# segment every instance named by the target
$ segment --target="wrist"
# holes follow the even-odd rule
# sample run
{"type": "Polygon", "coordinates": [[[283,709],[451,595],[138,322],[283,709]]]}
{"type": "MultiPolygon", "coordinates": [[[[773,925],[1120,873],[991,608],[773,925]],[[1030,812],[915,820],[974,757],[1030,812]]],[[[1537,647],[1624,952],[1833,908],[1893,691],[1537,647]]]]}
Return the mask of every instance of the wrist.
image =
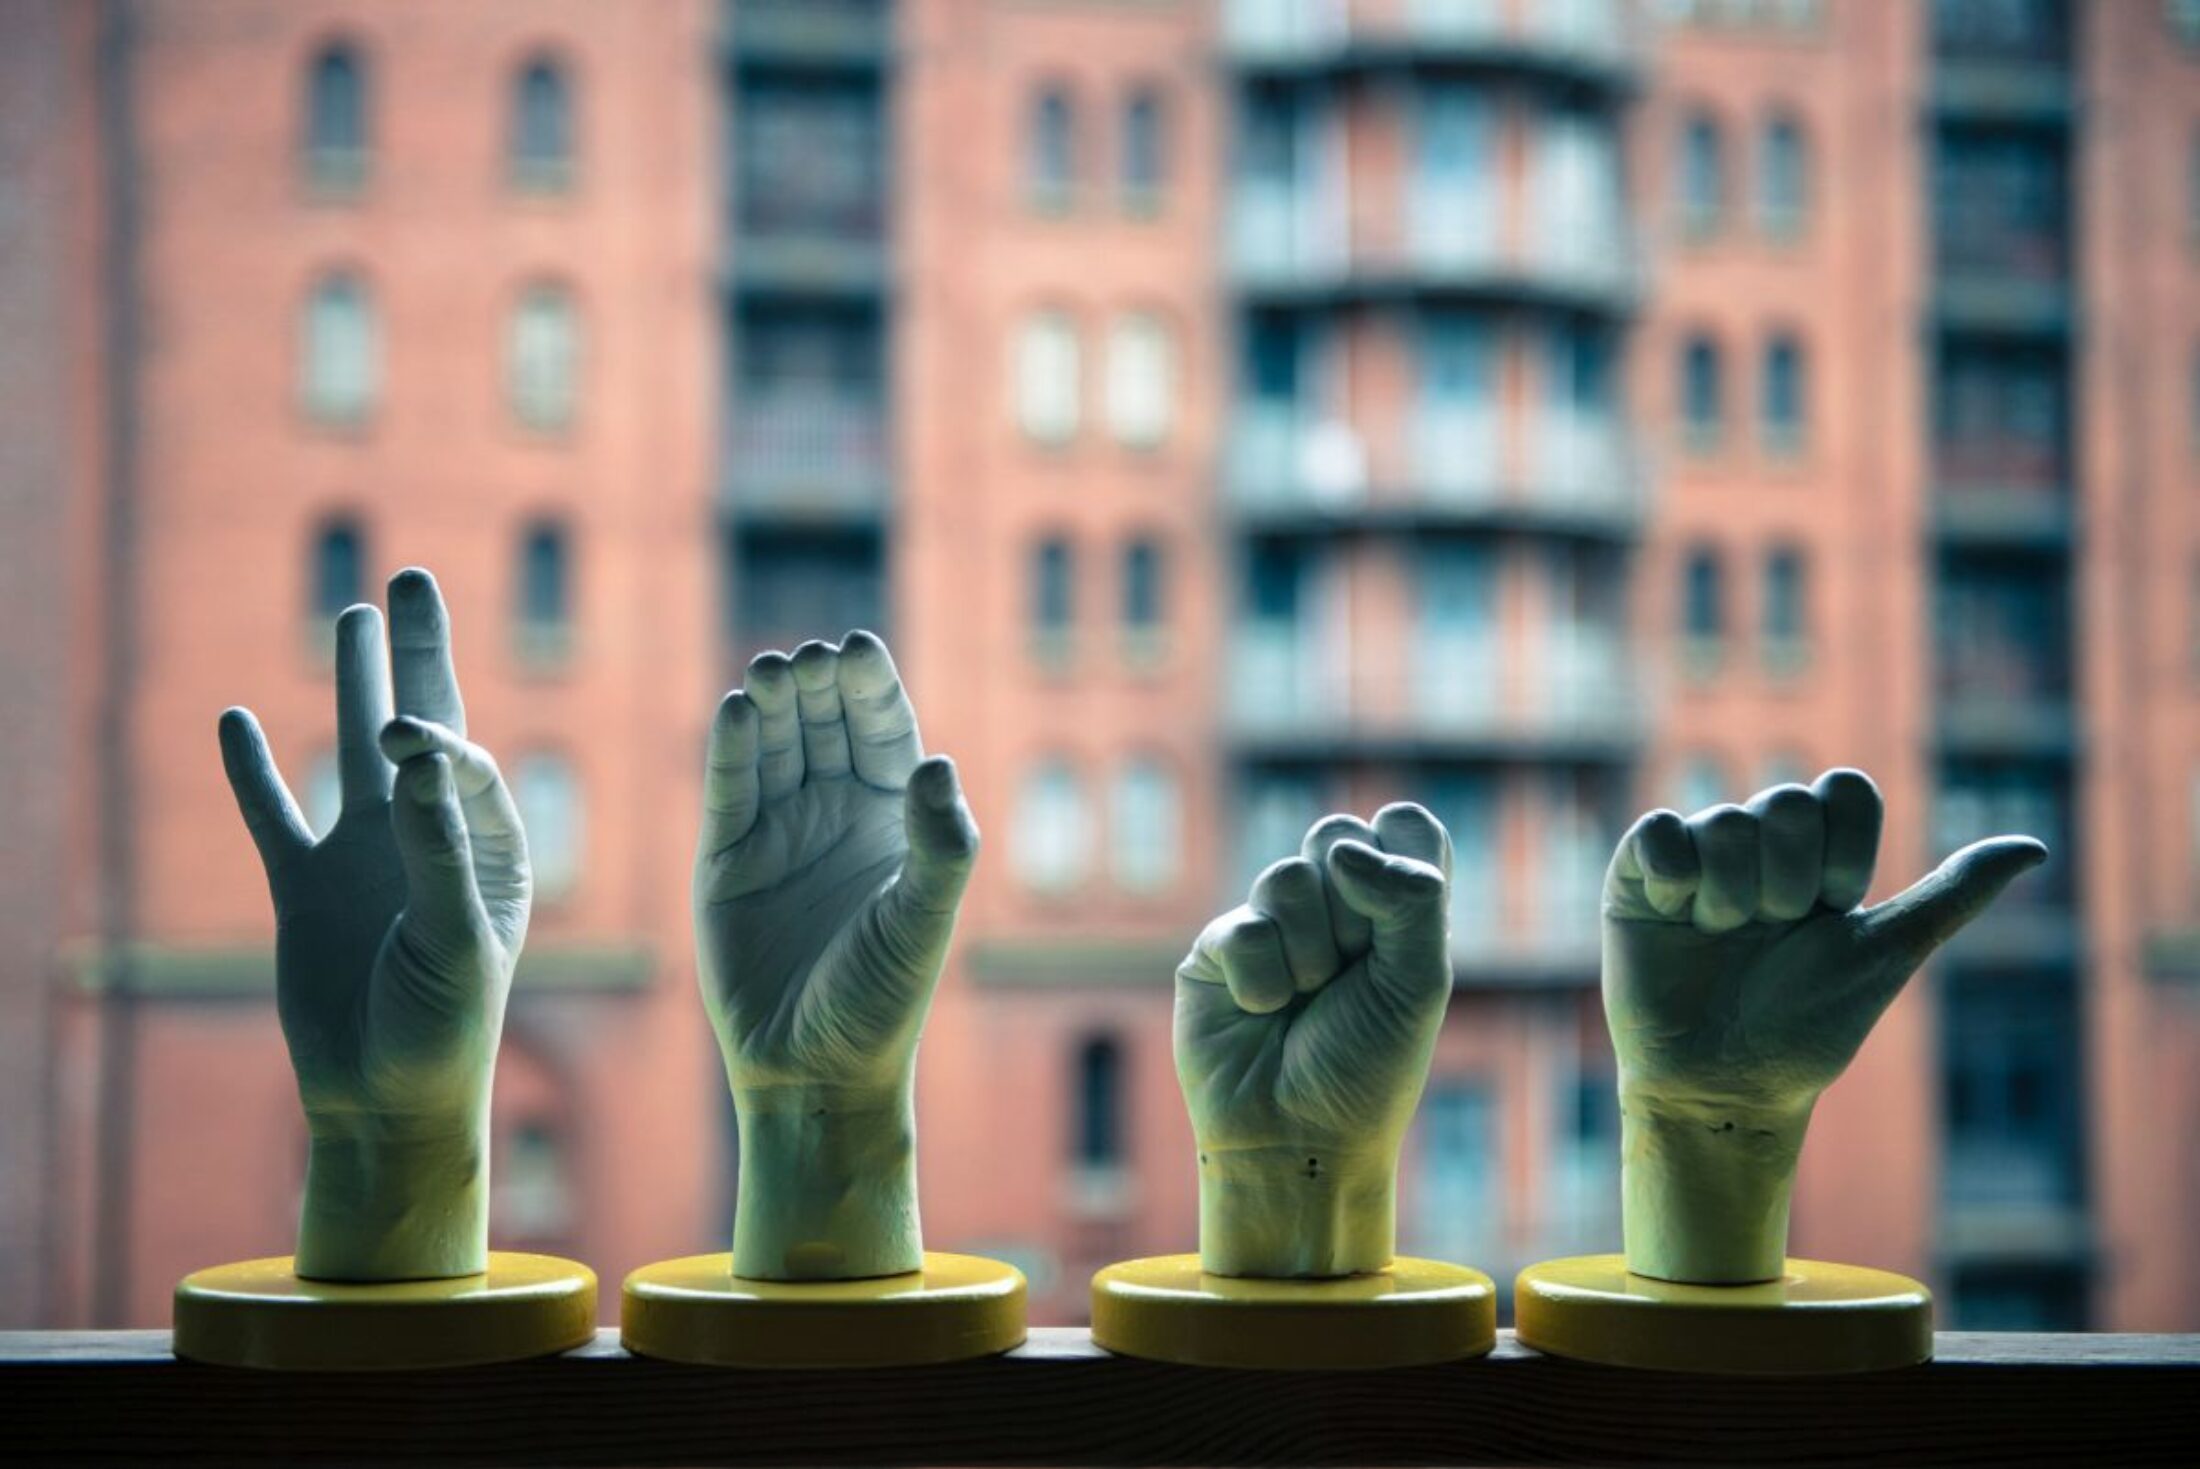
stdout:
{"type": "Polygon", "coordinates": [[[295,1266],[300,1277],[338,1281],[377,1282],[461,1277],[486,1270],[488,1249],[488,1154],[485,1126],[428,1137],[396,1139],[341,1135],[315,1136],[310,1144],[295,1266]]]}
{"type": "Polygon", "coordinates": [[[1312,1144],[1199,1151],[1201,1268],[1216,1275],[1276,1278],[1328,1278],[1381,1271],[1392,1262],[1395,1240],[1395,1159],[1343,1152],[1312,1144]]]}
{"type": "Polygon", "coordinates": [[[887,1089],[796,1085],[735,1092],[739,1161],[732,1273],[750,1279],[789,1280],[857,1279],[906,1273],[922,1268],[922,1247],[916,1186],[914,1104],[909,1085],[887,1089]]]}
{"type": "Polygon", "coordinates": [[[1630,1272],[1667,1281],[1708,1284],[1741,1284],[1778,1279],[1784,1271],[1791,1194],[1812,1105],[1763,1107],[1717,1100],[1649,1097],[1623,1089],[1621,1096],[1623,1238],[1630,1272]]]}

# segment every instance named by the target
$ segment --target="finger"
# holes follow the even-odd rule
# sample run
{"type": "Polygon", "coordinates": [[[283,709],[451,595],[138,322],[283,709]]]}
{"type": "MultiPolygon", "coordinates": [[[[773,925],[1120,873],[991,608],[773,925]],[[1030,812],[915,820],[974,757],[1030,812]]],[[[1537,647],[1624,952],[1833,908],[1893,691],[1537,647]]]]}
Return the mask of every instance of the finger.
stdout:
{"type": "Polygon", "coordinates": [[[398,711],[445,726],[463,737],[466,732],[466,717],[452,660],[450,625],[446,607],[435,579],[427,570],[413,566],[398,573],[389,583],[390,639],[398,711]]]}
{"type": "Polygon", "coordinates": [[[759,715],[757,762],[760,800],[767,804],[790,795],[800,788],[805,773],[797,697],[790,660],[782,653],[766,652],[752,660],[745,674],[744,689],[759,715]]]}
{"type": "Polygon", "coordinates": [[[1729,804],[1712,807],[1689,819],[1687,827],[1701,867],[1693,909],[1693,921],[1700,930],[1710,933],[1729,931],[1753,919],[1758,909],[1760,884],[1757,819],[1742,807],[1729,804]]]}
{"type": "Polygon", "coordinates": [[[1941,945],[1985,910],[2010,882],[2045,859],[2048,849],[2031,837],[2007,836],[1978,841],[1949,856],[1938,868],[1902,892],[1861,914],[1861,930],[1868,942],[1879,944],[1903,979],[1941,945]]]}
{"type": "Polygon", "coordinates": [[[1640,816],[1617,845],[1605,881],[1605,902],[1608,913],[1618,918],[1682,917],[1694,896],[1700,875],[1698,858],[1685,820],[1672,810],[1660,808],[1640,816]]]}
{"type": "Polygon", "coordinates": [[[1807,788],[1791,784],[1768,789],[1750,800],[1748,809],[1758,822],[1760,863],[1758,914],[1776,921],[1791,921],[1805,916],[1817,905],[1821,891],[1825,834],[1824,807],[1807,788]]]}
{"type": "Polygon", "coordinates": [[[1448,833],[1440,822],[1422,806],[1411,802],[1398,802],[1387,805],[1377,812],[1372,824],[1380,851],[1413,858],[1436,868],[1448,881],[1452,872],[1452,855],[1448,833]]]}
{"type": "Polygon", "coordinates": [[[1870,889],[1883,822],[1883,803],[1874,783],[1859,770],[1839,768],[1822,773],[1812,788],[1824,811],[1825,836],[1820,900],[1828,907],[1845,913],[1862,902],[1870,889]]]}
{"type": "Polygon", "coordinates": [[[1275,922],[1294,987],[1301,993],[1319,989],[1343,967],[1333,936],[1326,882],[1319,868],[1302,857],[1280,859],[1262,872],[1252,886],[1249,907],[1275,922]]]}
{"type": "Polygon", "coordinates": [[[895,790],[905,783],[923,755],[915,715],[893,660],[884,643],[866,630],[850,632],[839,648],[838,681],[854,773],[868,785],[895,790]]]}
{"type": "Polygon", "coordinates": [[[1327,872],[1332,890],[1370,923],[1372,972],[1386,983],[1406,982],[1414,987],[1414,998],[1421,998],[1421,984],[1438,991],[1449,988],[1447,884],[1438,868],[1414,858],[1385,854],[1364,843],[1345,839],[1330,849],[1327,872]]]}
{"type": "Polygon", "coordinates": [[[973,869],[980,844],[978,828],[960,787],[957,769],[949,756],[937,755],[921,762],[909,779],[905,796],[905,826],[909,853],[896,887],[908,909],[952,919],[973,869]]]}
{"type": "Polygon", "coordinates": [[[791,660],[804,750],[806,781],[848,774],[852,763],[842,698],[837,679],[838,649],[822,640],[810,640],[797,648],[791,660]]]}
{"type": "Polygon", "coordinates": [[[1274,921],[1245,907],[1228,916],[1223,931],[1216,936],[1214,951],[1229,992],[1241,1010],[1255,1014],[1269,1014],[1281,1008],[1297,993],[1274,921]]]}
{"type": "Polygon", "coordinates": [[[406,919],[431,946],[457,946],[486,930],[486,919],[475,884],[472,857],[449,760],[438,752],[413,757],[398,767],[391,810],[392,829],[407,882],[406,919]]]}
{"type": "Polygon", "coordinates": [[[714,853],[741,841],[753,827],[760,801],[758,762],[760,717],[749,694],[737,689],[723,698],[712,723],[706,762],[703,846],[714,853]]]}
{"type": "Polygon", "coordinates": [[[223,712],[218,728],[224,768],[242,817],[265,866],[270,871],[312,847],[311,832],[280,775],[257,719],[246,709],[234,707],[223,712]]]}
{"type": "Polygon", "coordinates": [[[1353,908],[1336,890],[1329,863],[1329,853],[1339,842],[1352,841],[1379,848],[1379,841],[1370,825],[1357,817],[1340,813],[1325,817],[1311,827],[1302,842],[1301,855],[1322,870],[1328,895],[1333,939],[1343,959],[1348,962],[1367,953],[1371,943],[1371,929],[1367,917],[1353,908]]]}
{"type": "Polygon", "coordinates": [[[389,798],[391,769],[379,750],[376,736],[390,714],[389,672],[380,611],[363,603],[349,608],[338,618],[336,641],[337,750],[341,800],[345,808],[378,803],[389,798]]]}
{"type": "Polygon", "coordinates": [[[524,827],[508,786],[489,750],[442,726],[400,715],[383,728],[380,741],[383,754],[398,766],[427,754],[439,754],[448,761],[474,863],[474,884],[501,937],[515,941],[524,931],[531,907],[532,881],[524,827]]]}

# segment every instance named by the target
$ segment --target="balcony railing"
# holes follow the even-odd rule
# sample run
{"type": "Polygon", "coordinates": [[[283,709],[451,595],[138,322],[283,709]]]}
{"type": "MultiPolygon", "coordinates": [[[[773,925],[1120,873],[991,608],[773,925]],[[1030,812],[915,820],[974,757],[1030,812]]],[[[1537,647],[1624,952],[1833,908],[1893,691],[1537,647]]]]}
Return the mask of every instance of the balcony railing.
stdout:
{"type": "Polygon", "coordinates": [[[1250,625],[1233,634],[1228,716],[1230,734],[1240,746],[1265,754],[1367,753],[1399,755],[1483,754],[1570,760],[1626,759],[1642,737],[1644,720],[1620,637],[1554,635],[1508,659],[1493,637],[1426,631],[1399,654],[1417,671],[1434,668],[1439,676],[1394,679],[1410,692],[1383,704],[1354,694],[1344,669],[1313,646],[1315,639],[1292,627],[1250,625]]]}
{"type": "Polygon", "coordinates": [[[1573,1364],[1522,1348],[1508,1330],[1484,1359],[1405,1370],[1292,1372],[1186,1369],[1109,1355],[1080,1328],[1041,1326],[1013,1353],[955,1365],[902,1370],[737,1372],[636,1359],[605,1329],[592,1345],[553,1358],[463,1371],[288,1374],[213,1368],[176,1361],[165,1331],[0,1334],[0,1400],[8,1403],[8,1452],[33,1462],[458,1463],[485,1465],[1368,1464],[1724,1463],[1961,1464],[2189,1464],[2200,1375],[2200,1335],[1939,1333],[1933,1362],[1903,1371],[1824,1377],[1712,1377],[1573,1364]]]}
{"type": "Polygon", "coordinates": [[[889,463],[884,409],[873,403],[799,399],[745,403],[735,410],[724,484],[728,506],[739,514],[822,520],[868,519],[883,513],[888,503],[889,463]]]}
{"type": "Polygon", "coordinates": [[[887,0],[720,0],[727,15],[727,34],[734,54],[742,59],[791,64],[875,65],[889,56],[892,34],[891,14],[887,0]]]}
{"type": "Polygon", "coordinates": [[[1226,476],[1229,507],[1246,522],[1271,527],[1371,524],[1501,526],[1604,537],[1630,537],[1640,526],[1645,507],[1646,479],[1625,427],[1612,420],[1556,411],[1536,415],[1524,426],[1522,459],[1509,463],[1503,423],[1495,412],[1471,407],[1429,407],[1413,413],[1390,441],[1397,454],[1374,456],[1366,436],[1343,422],[1272,405],[1246,404],[1231,422],[1226,476]]]}
{"type": "Polygon", "coordinates": [[[1265,70],[1328,70],[1415,64],[1444,64],[1543,72],[1574,83],[1616,85],[1626,82],[1643,63],[1642,34],[1624,0],[1341,0],[1229,0],[1224,9],[1223,48],[1226,58],[1243,68],[1265,70]]]}

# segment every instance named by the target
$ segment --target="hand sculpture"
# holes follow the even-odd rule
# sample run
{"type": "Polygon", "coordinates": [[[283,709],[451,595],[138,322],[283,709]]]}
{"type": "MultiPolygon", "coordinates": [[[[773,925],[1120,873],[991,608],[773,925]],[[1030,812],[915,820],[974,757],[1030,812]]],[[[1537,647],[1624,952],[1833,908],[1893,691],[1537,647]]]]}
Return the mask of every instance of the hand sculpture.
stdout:
{"type": "Polygon", "coordinates": [[[950,759],[923,756],[914,714],[885,645],[858,631],[838,647],[813,640],[788,656],[766,652],[748,666],[745,685],[724,698],[712,729],[694,894],[702,991],[726,1061],[739,1123],[740,1155],[733,1268],[739,1277],[790,1280],[864,1278],[918,1270],[923,1262],[915,1180],[913,1093],[914,1053],[979,841],[950,759]]]}
{"type": "Polygon", "coordinates": [[[1623,1220],[1628,1269],[1639,1275],[1680,1282],[1731,1284],[1777,1279],[1783,1271],[1790,1195],[1802,1140],[1817,1096],[1844,1071],[1874,1024],[1919,965],[2046,852],[2037,840],[2005,836],[1967,846],[1903,893],[1865,910],[1857,907],[1870,885],[1883,818],[1879,793],[1859,771],[1833,769],[1808,789],[1793,784],[1763,791],[1745,806],[1718,805],[1685,820],[1666,809],[1643,816],[1621,841],[1608,871],[1603,906],[1603,994],[1618,1062],[1623,1138],[1623,1220]]]}
{"type": "Polygon", "coordinates": [[[1216,1275],[1294,1278],[1331,1277],[1382,1270],[1393,1258],[1396,1158],[1418,1099],[1451,986],[1448,926],[1449,839],[1442,826],[1418,805],[1394,804],[1377,813],[1372,826],[1346,814],[1329,816],[1307,832],[1300,856],[1273,863],[1254,883],[1247,903],[1210,923],[1178,970],[1174,1046],[1199,1151],[1202,1268],[1216,1275]]]}
{"type": "Polygon", "coordinates": [[[512,973],[529,921],[531,882],[523,830],[493,759],[465,737],[465,716],[451,660],[447,614],[433,577],[415,568],[390,583],[391,650],[384,651],[382,614],[368,605],[350,607],[337,622],[337,719],[342,811],[331,831],[316,843],[277,771],[258,723],[247,709],[226,710],[219,726],[225,770],[265,868],[276,911],[277,1008],[309,1124],[310,1151],[295,1268],[302,1277],[354,1281],[448,1278],[487,1268],[488,1115],[494,1062],[512,973]],[[397,718],[390,719],[393,654],[397,718]]]}

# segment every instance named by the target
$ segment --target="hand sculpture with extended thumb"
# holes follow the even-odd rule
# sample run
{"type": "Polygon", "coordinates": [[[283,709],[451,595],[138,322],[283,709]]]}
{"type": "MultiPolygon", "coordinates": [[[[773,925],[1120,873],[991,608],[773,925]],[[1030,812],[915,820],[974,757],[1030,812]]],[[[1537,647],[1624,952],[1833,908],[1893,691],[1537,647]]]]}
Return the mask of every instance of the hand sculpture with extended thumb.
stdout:
{"type": "Polygon", "coordinates": [[[914,713],[886,647],[870,633],[852,632],[839,647],[819,641],[756,658],[714,719],[706,777],[706,808],[693,885],[701,986],[732,1084],[741,1141],[732,1269],[746,1279],[848,1279],[914,1272],[923,1264],[916,1191],[913,1083],[915,1050],[978,846],[978,833],[948,758],[924,758],[914,713]]]}
{"type": "Polygon", "coordinates": [[[487,1262],[488,1115],[494,1064],[512,973],[530,921],[531,880],[522,825],[493,759],[465,737],[465,715],[452,664],[447,613],[432,576],[414,568],[390,583],[390,649],[377,608],[354,605],[337,621],[337,727],[342,809],[331,831],[316,843],[277,771],[257,721],[242,707],[225,712],[219,728],[226,773],[266,871],[277,919],[277,1008],[309,1124],[310,1150],[295,1266],[300,1277],[365,1282],[456,1277],[482,1272],[487,1262]]]}
{"type": "Polygon", "coordinates": [[[1420,806],[1396,803],[1379,811],[1372,824],[1344,815],[1329,816],[1307,832],[1300,855],[1274,863],[1255,880],[1248,902],[1210,923],[1178,970],[1174,1047],[1198,1147],[1201,1268],[1216,1275],[1318,1279],[1379,1271],[1394,1258],[1396,1159],[1419,1097],[1451,987],[1448,917],[1449,839],[1442,826],[1420,806]]]}
{"type": "Polygon", "coordinates": [[[1685,819],[1666,809],[1643,816],[1621,840],[1608,871],[1603,904],[1603,993],[1618,1064],[1623,1136],[1623,1218],[1627,1266],[1636,1274],[1677,1282],[1735,1284],[1777,1279],[1782,1272],[1795,1167],[1814,1102],[1850,1062],[1877,1020],[1925,958],[1985,909],[2010,881],[2043,859],[2046,849],[2032,838],[2002,837],[1966,846],[1913,886],[1872,908],[1858,907],[1870,886],[1883,821],[1880,794],[1857,770],[1831,770],[1808,789],[1793,784],[1763,791],[1745,806],[1721,805],[1685,819]]]}

